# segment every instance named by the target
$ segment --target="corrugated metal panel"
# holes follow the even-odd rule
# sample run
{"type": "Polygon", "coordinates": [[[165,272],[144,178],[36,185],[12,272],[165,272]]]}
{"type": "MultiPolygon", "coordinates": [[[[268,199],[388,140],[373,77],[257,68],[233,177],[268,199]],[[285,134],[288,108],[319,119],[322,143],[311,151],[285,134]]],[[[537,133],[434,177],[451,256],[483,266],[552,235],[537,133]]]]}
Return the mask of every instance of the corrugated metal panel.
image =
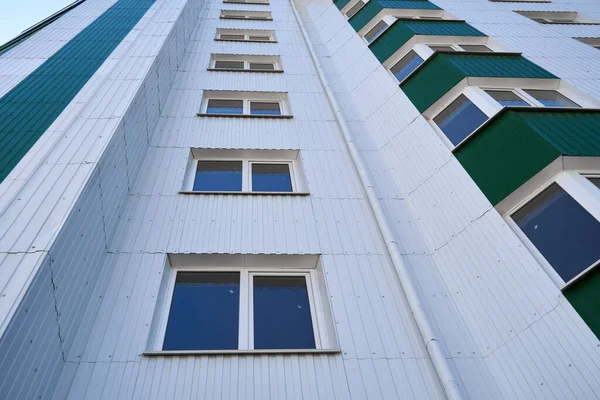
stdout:
{"type": "Polygon", "coordinates": [[[486,35],[466,23],[458,21],[421,21],[397,20],[394,24],[376,39],[369,47],[374,54],[382,64],[386,60],[415,35],[430,35],[453,36],[484,36],[486,35]]]}
{"type": "Polygon", "coordinates": [[[561,155],[576,156],[600,156],[600,112],[588,112],[584,110],[580,112],[564,112],[560,110],[547,109],[543,110],[506,111],[485,127],[455,152],[457,158],[492,204],[496,204],[561,155]]]}
{"type": "Polygon", "coordinates": [[[3,149],[0,156],[3,161],[0,167],[0,182],[4,179],[39,138],[62,112],[79,91],[151,6],[155,0],[120,0],[94,21],[9,92],[0,99],[0,144],[3,149]]]}
{"type": "MultiPolygon", "coordinates": [[[[316,43],[327,48],[328,55],[320,59],[328,75],[339,77],[336,91],[342,110],[358,139],[354,142],[363,150],[378,193],[400,192],[401,199],[382,201],[396,231],[399,243],[423,293],[424,306],[439,330],[439,339],[448,349],[448,356],[460,377],[468,399],[535,398],[596,398],[600,391],[598,341],[563,296],[535,259],[493,208],[437,135],[401,91],[387,92],[394,81],[384,69],[362,67],[376,59],[364,51],[365,44],[359,40],[347,40],[349,27],[340,29],[326,1],[314,0],[307,4],[304,18],[315,26],[309,33],[316,43]]],[[[475,15],[488,22],[476,26],[480,31],[499,30],[512,12],[509,8],[500,15],[488,12],[499,4],[486,1],[435,0],[437,4],[459,17],[475,15]]],[[[514,24],[504,35],[529,46],[528,41],[537,39],[547,27],[525,30],[514,24]]],[[[543,65],[555,64],[553,72],[561,68],[563,59],[548,47],[543,65]]],[[[595,82],[586,77],[587,67],[579,63],[581,82],[595,82]]],[[[557,38],[556,32],[548,32],[548,42],[557,38]]],[[[556,7],[556,2],[542,7],[556,7]]],[[[580,1],[577,6],[585,8],[580,1]]]]}
{"type": "Polygon", "coordinates": [[[436,53],[424,63],[420,69],[401,83],[401,87],[419,111],[423,112],[463,79],[467,77],[525,78],[558,79],[557,77],[528,60],[518,55],[499,55],[492,53],[486,53],[485,55],[436,53]]]}
{"type": "Polygon", "coordinates": [[[348,21],[350,24],[357,32],[361,29],[379,13],[382,9],[414,9],[439,10],[440,8],[431,2],[424,0],[371,0],[354,15],[348,21]]]}

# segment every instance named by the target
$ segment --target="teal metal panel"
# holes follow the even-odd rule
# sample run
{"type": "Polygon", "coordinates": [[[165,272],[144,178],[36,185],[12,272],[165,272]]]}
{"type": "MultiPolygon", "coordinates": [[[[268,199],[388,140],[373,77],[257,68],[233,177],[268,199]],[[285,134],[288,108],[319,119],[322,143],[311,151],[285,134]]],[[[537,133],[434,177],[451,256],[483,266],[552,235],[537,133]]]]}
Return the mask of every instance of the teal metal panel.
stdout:
{"type": "Polygon", "coordinates": [[[453,64],[467,76],[500,77],[533,78],[537,78],[558,79],[558,77],[549,72],[523,57],[519,55],[495,55],[492,53],[487,53],[483,55],[463,54],[454,53],[439,55],[444,57],[453,64]]]}
{"type": "Polygon", "coordinates": [[[334,2],[335,6],[340,10],[350,2],[350,0],[338,0],[334,2]]]}
{"type": "Polygon", "coordinates": [[[442,21],[420,20],[398,20],[370,45],[371,50],[378,59],[382,63],[386,60],[415,35],[457,36],[487,36],[463,21],[442,21]]]}
{"type": "Polygon", "coordinates": [[[113,51],[153,4],[156,0],[120,0],[89,25],[4,96],[0,100],[0,182],[4,180],[9,173],[62,112],[113,51]]]}
{"type": "Polygon", "coordinates": [[[427,1],[419,0],[401,0],[397,1],[391,0],[371,0],[348,21],[357,32],[361,29],[379,13],[382,9],[416,9],[439,10],[440,8],[434,4],[427,1]]]}
{"type": "Polygon", "coordinates": [[[518,54],[510,55],[503,53],[457,53],[436,53],[425,62],[416,72],[401,83],[401,87],[420,112],[424,112],[428,108],[463,79],[467,77],[521,78],[538,78],[557,79],[559,78],[518,54]]]}

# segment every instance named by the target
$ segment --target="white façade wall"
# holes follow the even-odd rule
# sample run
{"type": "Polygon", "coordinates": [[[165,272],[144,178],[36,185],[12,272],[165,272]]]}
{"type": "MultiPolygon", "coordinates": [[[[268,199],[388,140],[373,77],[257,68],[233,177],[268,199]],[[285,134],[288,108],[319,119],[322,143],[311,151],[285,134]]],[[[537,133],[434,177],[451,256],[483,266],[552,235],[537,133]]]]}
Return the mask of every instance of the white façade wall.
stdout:
{"type": "MultiPolygon", "coordinates": [[[[380,199],[396,229],[397,239],[421,289],[421,294],[436,325],[448,359],[460,376],[464,395],[468,398],[558,398],[596,398],[600,390],[598,371],[600,363],[600,344],[530,253],[489,203],[439,138],[398,87],[396,81],[383,68],[333,4],[325,0],[313,0],[299,5],[304,22],[317,49],[326,74],[377,187],[380,199]]],[[[476,10],[490,3],[484,0],[469,2],[453,2],[454,7],[447,10],[466,20],[484,18],[476,10]]],[[[557,58],[539,63],[559,75],[570,67],[561,64],[565,59],[557,58]]],[[[570,48],[580,48],[580,57],[594,57],[592,48],[583,48],[570,39],[570,48]]],[[[497,14],[488,22],[503,30],[501,15],[497,14]]],[[[596,73],[583,88],[593,88],[596,73]]],[[[488,32],[485,26],[474,24],[479,29],[488,32]]],[[[528,36],[536,36],[538,31],[531,30],[528,36]]]]}
{"type": "MultiPolygon", "coordinates": [[[[270,5],[251,8],[272,10],[274,22],[219,20],[220,9],[247,9],[251,7],[212,0],[205,4],[181,63],[139,173],[132,187],[123,215],[108,246],[111,273],[90,333],[72,348],[70,358],[80,360],[67,396],[73,399],[102,397],[114,399],[249,398],[360,399],[441,398],[441,392],[393,269],[335,119],[288,1],[272,0],[270,5]],[[341,349],[340,355],[234,355],[149,357],[140,355],[145,349],[167,253],[284,254],[321,254],[341,349]],[[299,149],[311,197],[210,195],[179,195],[191,147],[206,148],[299,149]],[[220,118],[200,118],[196,116],[204,90],[267,90],[288,92],[294,116],[293,120],[220,118]],[[280,55],[285,73],[273,75],[206,71],[211,53],[257,54],[280,55]],[[275,29],[278,44],[225,42],[214,41],[216,27],[275,29]]],[[[54,398],[60,398],[68,392],[59,391],[54,398]]]]}
{"type": "MultiPolygon", "coordinates": [[[[88,336],[114,264],[105,262],[108,258],[106,237],[112,235],[121,217],[124,202],[141,165],[140,161],[148,148],[148,132],[156,123],[183,53],[183,47],[177,48],[175,41],[186,43],[191,33],[189,27],[200,9],[201,2],[159,1],[145,15],[2,185],[2,212],[0,224],[3,228],[0,262],[1,313],[0,338],[0,398],[21,399],[61,397],[68,390],[80,360],[75,354],[79,343],[88,336]]],[[[84,4],[97,15],[101,7],[108,8],[113,2],[90,0],[84,4]]],[[[12,54],[30,42],[26,42],[7,53],[12,54]]],[[[50,28],[44,28],[35,38],[50,28]]]]}

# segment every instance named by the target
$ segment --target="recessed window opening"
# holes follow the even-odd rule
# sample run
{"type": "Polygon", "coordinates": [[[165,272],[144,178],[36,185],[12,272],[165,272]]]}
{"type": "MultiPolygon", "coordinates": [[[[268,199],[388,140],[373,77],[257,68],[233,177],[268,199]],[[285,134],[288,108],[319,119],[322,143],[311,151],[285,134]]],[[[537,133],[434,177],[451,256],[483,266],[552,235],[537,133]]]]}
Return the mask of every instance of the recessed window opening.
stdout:
{"type": "Polygon", "coordinates": [[[470,100],[462,94],[445,109],[434,118],[435,123],[455,147],[487,120],[488,116],[484,113],[470,100]]]}
{"type": "Polygon", "coordinates": [[[371,43],[381,35],[389,26],[386,22],[382,20],[382,21],[378,22],[372,29],[368,31],[365,37],[368,43],[371,43]]]}
{"type": "Polygon", "coordinates": [[[249,63],[249,69],[256,70],[275,70],[275,64],[273,63],[262,63],[253,62],[249,63]]]}
{"type": "Polygon", "coordinates": [[[573,38],[581,42],[593,47],[597,49],[600,49],[600,38],[596,38],[590,37],[586,38],[581,37],[577,38],[573,38]]]}
{"type": "Polygon", "coordinates": [[[514,11],[517,13],[541,24],[597,24],[597,22],[584,16],[577,12],[565,11],[514,11]]]}
{"type": "Polygon", "coordinates": [[[600,222],[557,183],[552,184],[510,216],[511,218],[528,239],[547,261],[566,284],[590,267],[596,265],[600,259],[600,247],[597,240],[600,236],[600,222]]]}
{"type": "Polygon", "coordinates": [[[169,255],[169,263],[165,266],[159,299],[155,313],[148,343],[150,349],[156,351],[254,351],[267,350],[271,351],[336,350],[337,341],[319,256],[311,255],[235,255],[217,254],[203,255],[169,255]]]}
{"type": "Polygon", "coordinates": [[[263,30],[252,30],[230,29],[224,29],[218,28],[215,40],[220,41],[239,41],[262,42],[269,42],[273,43],[276,42],[275,34],[273,31],[263,30]]]}
{"type": "Polygon", "coordinates": [[[488,47],[484,45],[479,45],[457,44],[444,44],[436,45],[432,44],[427,46],[433,51],[437,51],[466,52],[493,52],[493,50],[488,47]]]}
{"type": "Polygon", "coordinates": [[[282,72],[280,61],[278,56],[260,55],[219,54],[212,54],[209,66],[209,70],[234,71],[249,71],[282,72]]]}
{"type": "Polygon", "coordinates": [[[242,61],[224,61],[216,60],[215,63],[214,68],[221,69],[230,69],[235,70],[244,69],[245,65],[246,64],[242,61]]]}
{"type": "Polygon", "coordinates": [[[346,17],[349,19],[353,17],[356,14],[364,7],[366,3],[363,2],[359,0],[359,1],[346,12],[346,17]]]}
{"type": "Polygon", "coordinates": [[[401,82],[416,69],[420,65],[424,62],[423,58],[418,55],[414,50],[410,50],[399,62],[392,66],[390,70],[399,82],[401,82]]]}

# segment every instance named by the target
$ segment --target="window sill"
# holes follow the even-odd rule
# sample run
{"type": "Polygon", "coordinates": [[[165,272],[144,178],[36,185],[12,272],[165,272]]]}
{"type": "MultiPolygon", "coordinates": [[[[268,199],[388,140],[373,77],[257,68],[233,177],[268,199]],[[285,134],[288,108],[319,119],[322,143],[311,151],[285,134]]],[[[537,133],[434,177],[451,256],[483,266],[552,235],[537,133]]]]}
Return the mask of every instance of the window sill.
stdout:
{"type": "Polygon", "coordinates": [[[308,196],[311,194],[308,192],[271,192],[261,191],[255,192],[245,191],[180,191],[179,194],[194,195],[211,195],[209,194],[218,195],[273,195],[296,196],[308,196]]]}
{"type": "Polygon", "coordinates": [[[261,118],[282,119],[292,119],[294,115],[266,115],[244,114],[220,114],[202,113],[198,113],[197,116],[204,117],[221,117],[244,118],[261,118]]]}
{"type": "Polygon", "coordinates": [[[207,68],[207,71],[211,71],[230,72],[246,72],[267,73],[282,73],[285,71],[283,70],[271,70],[251,69],[239,69],[219,68],[207,68]]]}
{"type": "Polygon", "coordinates": [[[261,43],[277,43],[277,40],[268,40],[270,41],[262,40],[244,40],[234,39],[232,40],[228,39],[224,39],[216,38],[213,40],[217,41],[230,42],[242,42],[261,43]]]}
{"type": "Polygon", "coordinates": [[[252,355],[275,354],[337,354],[341,353],[341,349],[272,349],[258,350],[189,350],[167,351],[147,351],[142,353],[142,355],[151,357],[172,356],[184,356],[207,355],[252,355]]]}

